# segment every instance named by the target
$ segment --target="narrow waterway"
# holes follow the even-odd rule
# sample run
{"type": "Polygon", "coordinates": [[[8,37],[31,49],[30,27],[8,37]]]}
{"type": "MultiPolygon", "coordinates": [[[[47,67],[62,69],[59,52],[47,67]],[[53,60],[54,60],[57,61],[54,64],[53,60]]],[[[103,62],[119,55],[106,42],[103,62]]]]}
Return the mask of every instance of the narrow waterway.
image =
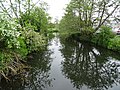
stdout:
{"type": "Polygon", "coordinates": [[[118,53],[108,50],[98,47],[96,47],[88,43],[82,42],[78,42],[74,40],[69,39],[65,40],[57,36],[50,40],[46,50],[45,50],[41,53],[34,53],[32,59],[31,57],[29,65],[33,68],[29,71],[26,71],[24,77],[14,77],[12,82],[10,83],[5,83],[4,81],[0,83],[0,90],[120,90],[120,56],[118,53]]]}

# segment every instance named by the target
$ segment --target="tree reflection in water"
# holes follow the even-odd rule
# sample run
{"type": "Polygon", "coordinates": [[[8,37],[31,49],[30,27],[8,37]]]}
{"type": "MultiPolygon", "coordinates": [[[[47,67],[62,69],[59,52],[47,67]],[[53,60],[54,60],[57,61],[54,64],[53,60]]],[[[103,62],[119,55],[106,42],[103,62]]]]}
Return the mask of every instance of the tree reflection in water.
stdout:
{"type": "Polygon", "coordinates": [[[51,86],[51,82],[52,80],[53,79],[49,78],[49,74],[51,74],[49,72],[51,64],[51,60],[50,56],[52,52],[50,51],[44,51],[40,53],[34,53],[30,56],[29,61],[30,63],[29,64],[32,68],[30,70],[26,70],[25,73],[22,74],[18,76],[13,77],[13,79],[11,79],[11,81],[7,83],[8,82],[2,81],[0,83],[0,90],[42,90],[48,86],[51,86]]]}
{"type": "Polygon", "coordinates": [[[74,41],[69,40],[65,41],[61,41],[62,46],[60,50],[64,58],[65,58],[63,62],[62,63],[62,71],[65,77],[71,80],[71,82],[77,89],[81,89],[84,86],[88,86],[86,87],[92,90],[105,90],[120,82],[120,62],[117,60],[120,60],[119,55],[116,55],[116,53],[100,48],[96,48],[91,45],[87,43],[80,43],[76,41],[72,40],[74,41]]]}

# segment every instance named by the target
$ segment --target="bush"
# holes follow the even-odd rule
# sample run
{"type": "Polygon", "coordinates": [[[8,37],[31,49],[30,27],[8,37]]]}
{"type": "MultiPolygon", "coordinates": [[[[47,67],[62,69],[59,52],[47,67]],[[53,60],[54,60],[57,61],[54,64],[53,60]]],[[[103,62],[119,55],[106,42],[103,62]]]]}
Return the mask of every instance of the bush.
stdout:
{"type": "Polygon", "coordinates": [[[111,39],[110,40],[108,46],[109,49],[115,50],[120,52],[120,36],[117,36],[111,39]]]}
{"type": "Polygon", "coordinates": [[[33,51],[41,50],[42,48],[45,44],[45,40],[44,36],[39,34],[39,33],[34,31],[34,28],[37,28],[35,27],[34,26],[30,24],[27,26],[23,28],[21,28],[19,24],[16,24],[18,23],[14,20],[11,20],[4,17],[0,17],[0,43],[4,44],[2,45],[0,45],[0,74],[4,76],[4,77],[8,75],[7,73],[6,75],[7,71],[9,73],[9,70],[11,73],[11,70],[14,71],[16,70],[16,72],[21,64],[23,66],[21,62],[21,60],[23,60],[27,55],[27,54],[32,52],[33,51]]]}
{"type": "Polygon", "coordinates": [[[81,32],[79,32],[83,35],[89,36],[88,35],[90,36],[92,33],[93,35],[94,29],[91,27],[83,27],[85,28],[81,28],[81,32]]]}
{"type": "Polygon", "coordinates": [[[45,39],[46,38],[42,35],[41,35],[38,33],[32,30],[24,30],[22,33],[23,36],[25,40],[25,42],[29,52],[34,51],[41,50],[44,45],[46,44],[45,39]]]}
{"type": "Polygon", "coordinates": [[[92,42],[98,45],[100,45],[106,47],[107,47],[109,42],[112,37],[113,39],[115,35],[113,34],[110,27],[106,26],[102,26],[100,29],[100,33],[99,34],[95,34],[93,37],[92,42]]]}
{"type": "Polygon", "coordinates": [[[29,15],[27,12],[23,13],[21,13],[21,17],[19,19],[20,25],[23,27],[27,27],[29,25],[33,28],[35,28],[33,29],[37,32],[41,32],[44,33],[47,29],[48,23],[47,14],[44,9],[38,7],[35,7],[30,11],[29,15]]]}
{"type": "Polygon", "coordinates": [[[13,20],[9,20],[4,17],[1,17],[0,20],[0,41],[5,43],[1,43],[5,45],[5,47],[9,48],[13,48],[11,49],[15,48],[19,48],[20,44],[18,40],[18,38],[19,38],[21,33],[18,31],[17,30],[17,29],[19,25],[13,20]]]}
{"type": "Polygon", "coordinates": [[[0,70],[5,68],[5,67],[8,61],[9,63],[12,59],[13,61],[11,54],[9,54],[4,51],[2,52],[0,52],[0,70]]]}

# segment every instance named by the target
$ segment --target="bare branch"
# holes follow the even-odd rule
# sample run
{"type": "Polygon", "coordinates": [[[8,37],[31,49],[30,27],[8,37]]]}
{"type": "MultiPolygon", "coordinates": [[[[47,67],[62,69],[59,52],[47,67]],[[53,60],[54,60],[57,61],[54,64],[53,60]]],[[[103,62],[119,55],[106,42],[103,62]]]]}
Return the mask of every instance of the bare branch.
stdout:
{"type": "Polygon", "coordinates": [[[112,12],[103,20],[103,23],[102,21],[100,25],[99,23],[99,26],[94,30],[97,31],[105,22],[115,11],[119,6],[120,5],[116,5],[116,6],[112,12]]]}
{"type": "Polygon", "coordinates": [[[12,10],[17,18],[18,18],[17,12],[15,10],[13,6],[13,4],[11,0],[8,1],[10,1],[10,5],[12,10]]]}
{"type": "Polygon", "coordinates": [[[9,14],[9,13],[7,9],[2,2],[0,2],[1,4],[0,8],[11,18],[13,17],[9,14]]]}

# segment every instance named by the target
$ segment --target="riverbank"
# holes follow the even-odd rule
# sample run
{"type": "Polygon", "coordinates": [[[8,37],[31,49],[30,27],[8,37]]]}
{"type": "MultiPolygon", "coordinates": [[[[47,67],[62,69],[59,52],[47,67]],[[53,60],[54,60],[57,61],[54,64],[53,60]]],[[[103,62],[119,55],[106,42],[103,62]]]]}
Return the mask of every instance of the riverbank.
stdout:
{"type": "Polygon", "coordinates": [[[95,45],[98,46],[105,48],[110,50],[115,51],[120,53],[120,36],[116,36],[107,41],[108,40],[104,41],[104,39],[101,40],[101,41],[105,42],[107,42],[107,44],[101,43],[100,44],[100,38],[99,40],[98,35],[95,35],[90,37],[86,36],[88,37],[81,36],[77,36],[80,34],[77,35],[74,35],[70,36],[71,38],[78,41],[82,41],[90,43],[95,45]]]}
{"type": "Polygon", "coordinates": [[[23,75],[19,76],[14,76],[10,82],[1,81],[0,84],[0,89],[5,90],[9,90],[11,87],[11,90],[38,90],[80,90],[78,89],[85,90],[95,90],[99,89],[102,90],[108,88],[108,90],[119,90],[120,86],[119,82],[120,80],[119,78],[120,58],[119,54],[103,48],[97,46],[97,47],[91,44],[84,42],[79,42],[73,39],[65,40],[64,37],[59,37],[58,34],[55,34],[55,37],[48,41],[48,44],[47,49],[39,53],[32,53],[28,59],[28,65],[33,68],[31,68],[31,70],[26,71],[23,75]]]}
{"type": "Polygon", "coordinates": [[[61,33],[60,36],[66,38],[70,38],[78,41],[82,41],[90,43],[95,45],[98,46],[108,49],[113,51],[118,52],[120,53],[120,35],[115,35],[115,34],[111,32],[111,29],[107,27],[104,27],[102,28],[100,33],[96,33],[89,35],[84,34],[80,33],[72,33],[74,34],[70,33],[72,34],[68,33],[70,34],[66,33],[61,33]]]}
{"type": "Polygon", "coordinates": [[[0,46],[1,44],[0,49],[0,71],[1,79],[4,78],[7,80],[10,80],[10,77],[17,75],[21,74],[19,73],[24,73],[26,68],[29,68],[25,65],[30,61],[27,62],[26,60],[28,56],[29,58],[29,54],[33,52],[38,52],[44,50],[45,46],[46,48],[47,42],[47,38],[41,34],[34,31],[25,29],[21,31],[19,36],[17,38],[13,33],[14,37],[14,39],[11,34],[9,35],[8,36],[9,32],[6,36],[6,34],[0,37],[4,37],[4,38],[0,40],[0,46]]]}

